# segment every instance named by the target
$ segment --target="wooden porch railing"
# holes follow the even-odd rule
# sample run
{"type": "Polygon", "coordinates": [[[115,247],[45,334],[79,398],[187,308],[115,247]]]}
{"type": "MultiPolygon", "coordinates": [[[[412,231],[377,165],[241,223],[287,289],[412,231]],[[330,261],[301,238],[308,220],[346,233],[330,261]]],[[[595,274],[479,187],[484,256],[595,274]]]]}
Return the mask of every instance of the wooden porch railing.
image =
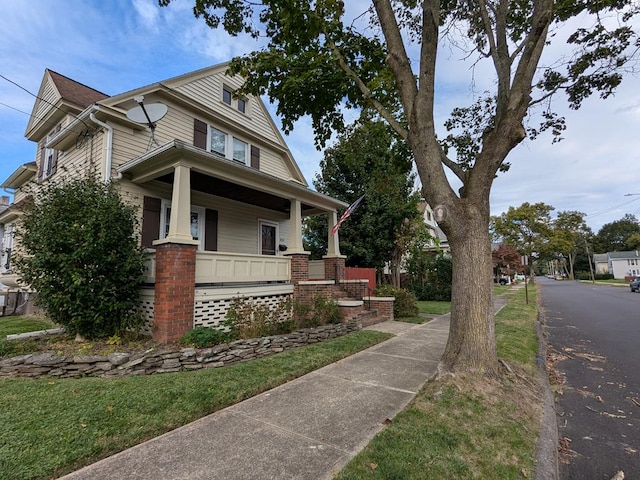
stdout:
{"type": "MultiPolygon", "coordinates": [[[[195,280],[197,284],[248,282],[282,282],[290,280],[290,257],[220,252],[196,252],[196,276],[195,280]]],[[[155,252],[149,254],[145,264],[145,283],[155,283],[156,258],[155,252]]]]}

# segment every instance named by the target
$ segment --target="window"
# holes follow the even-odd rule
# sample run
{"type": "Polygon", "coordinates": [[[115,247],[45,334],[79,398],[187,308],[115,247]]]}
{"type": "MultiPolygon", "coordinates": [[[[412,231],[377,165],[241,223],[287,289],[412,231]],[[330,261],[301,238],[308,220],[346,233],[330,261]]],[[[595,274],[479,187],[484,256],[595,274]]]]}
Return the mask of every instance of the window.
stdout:
{"type": "Polygon", "coordinates": [[[248,144],[236,138],[233,138],[233,160],[246,164],[248,144]]]}
{"type": "Polygon", "coordinates": [[[13,246],[13,240],[15,235],[16,225],[14,224],[6,224],[3,229],[0,247],[0,254],[1,258],[0,262],[0,272],[11,272],[11,257],[13,246]]]}
{"type": "MultiPolygon", "coordinates": [[[[41,168],[41,179],[44,179],[55,173],[58,153],[55,149],[43,147],[44,151],[41,158],[42,163],[41,168]]],[[[60,129],[58,126],[54,131],[50,132],[47,136],[45,140],[45,145],[51,140],[60,129]]]]}
{"type": "MultiPolygon", "coordinates": [[[[194,240],[199,240],[198,250],[204,250],[204,208],[195,206],[191,206],[190,233],[194,240]]],[[[171,202],[167,201],[162,202],[163,207],[161,213],[161,223],[160,238],[166,238],[169,233],[171,210],[171,202]]]]}
{"type": "Polygon", "coordinates": [[[233,104],[232,103],[232,92],[230,88],[225,86],[223,88],[223,102],[229,105],[233,104]]]}
{"type": "Polygon", "coordinates": [[[246,99],[242,98],[238,98],[237,103],[237,108],[240,112],[245,113],[246,113],[246,99]]]}
{"type": "Polygon", "coordinates": [[[234,94],[233,89],[225,85],[222,92],[222,101],[226,104],[235,108],[242,113],[246,113],[247,103],[247,99],[242,97],[238,97],[234,98],[234,94]]]}
{"type": "Polygon", "coordinates": [[[224,157],[226,156],[226,152],[227,134],[223,132],[212,127],[210,127],[210,150],[215,153],[217,153],[224,157]]]}

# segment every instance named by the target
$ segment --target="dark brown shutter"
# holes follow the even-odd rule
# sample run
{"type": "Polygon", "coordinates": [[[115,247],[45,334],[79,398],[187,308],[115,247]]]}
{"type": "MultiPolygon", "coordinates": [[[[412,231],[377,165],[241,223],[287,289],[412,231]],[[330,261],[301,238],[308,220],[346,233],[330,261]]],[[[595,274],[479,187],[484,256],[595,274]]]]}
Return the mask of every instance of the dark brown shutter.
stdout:
{"type": "Polygon", "coordinates": [[[141,245],[146,248],[153,248],[153,241],[159,239],[160,227],[161,199],[144,196],[143,205],[142,234],[141,245]]]}
{"type": "Polygon", "coordinates": [[[216,210],[206,209],[205,214],[205,251],[217,251],[218,222],[218,213],[216,210]]]}
{"type": "Polygon", "coordinates": [[[206,145],[207,137],[207,124],[197,119],[194,119],[194,146],[204,149],[207,149],[207,143],[206,145]]]}
{"type": "Polygon", "coordinates": [[[256,169],[259,170],[260,168],[260,148],[257,147],[252,145],[251,148],[251,167],[256,169]]]}
{"type": "Polygon", "coordinates": [[[41,182],[43,177],[44,168],[45,150],[44,145],[45,141],[44,140],[38,143],[39,157],[39,161],[37,177],[38,182],[41,182]]]}

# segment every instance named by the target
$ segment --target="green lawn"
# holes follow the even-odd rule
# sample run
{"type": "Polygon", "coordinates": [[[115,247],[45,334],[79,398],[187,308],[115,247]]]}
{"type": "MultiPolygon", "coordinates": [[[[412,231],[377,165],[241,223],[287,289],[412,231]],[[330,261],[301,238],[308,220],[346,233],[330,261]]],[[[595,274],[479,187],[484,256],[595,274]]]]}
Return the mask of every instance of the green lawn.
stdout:
{"type": "Polygon", "coordinates": [[[450,312],[451,306],[451,302],[439,301],[417,301],[420,314],[421,313],[424,313],[437,315],[441,315],[450,312]]]}
{"type": "Polygon", "coordinates": [[[427,383],[411,404],[402,412],[355,457],[337,476],[336,480],[388,480],[459,479],[513,480],[533,477],[533,462],[538,425],[539,398],[533,386],[536,382],[527,375],[535,368],[536,337],[534,325],[537,315],[534,289],[530,289],[530,304],[524,305],[524,289],[504,292],[511,302],[496,317],[497,342],[499,355],[518,375],[506,374],[496,379],[464,374],[444,377],[427,383]]]}
{"type": "Polygon", "coordinates": [[[266,358],[228,367],[176,373],[120,378],[46,379],[0,378],[0,480],[48,479],[68,473],[76,469],[279,385],[387,339],[393,335],[372,331],[361,331],[343,337],[285,352],[266,358]]]}
{"type": "Polygon", "coordinates": [[[8,335],[13,334],[17,334],[48,329],[54,328],[53,323],[45,318],[36,316],[2,316],[0,319],[0,339],[2,339],[8,335]]]}

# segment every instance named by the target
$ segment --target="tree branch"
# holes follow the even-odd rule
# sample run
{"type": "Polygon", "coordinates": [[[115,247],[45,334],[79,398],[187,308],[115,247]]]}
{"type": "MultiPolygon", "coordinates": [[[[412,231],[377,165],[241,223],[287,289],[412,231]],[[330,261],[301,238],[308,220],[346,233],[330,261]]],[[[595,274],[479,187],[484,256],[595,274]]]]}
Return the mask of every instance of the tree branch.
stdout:
{"type": "Polygon", "coordinates": [[[464,183],[465,179],[465,172],[460,165],[448,158],[448,157],[441,148],[440,161],[454,173],[458,179],[464,183]]]}
{"type": "Polygon", "coordinates": [[[376,110],[402,138],[406,140],[408,132],[379,101],[375,98],[371,91],[353,69],[351,69],[337,46],[333,41],[329,39],[328,35],[325,31],[325,36],[329,45],[337,59],[341,69],[346,73],[348,77],[353,80],[362,93],[365,100],[371,103],[371,104],[376,110]]]}
{"type": "Polygon", "coordinates": [[[389,0],[373,0],[373,1],[387,45],[388,55],[387,62],[393,73],[397,83],[401,101],[403,105],[406,118],[410,118],[413,113],[414,103],[418,90],[408,55],[406,51],[400,30],[396,20],[394,11],[389,0]]]}

